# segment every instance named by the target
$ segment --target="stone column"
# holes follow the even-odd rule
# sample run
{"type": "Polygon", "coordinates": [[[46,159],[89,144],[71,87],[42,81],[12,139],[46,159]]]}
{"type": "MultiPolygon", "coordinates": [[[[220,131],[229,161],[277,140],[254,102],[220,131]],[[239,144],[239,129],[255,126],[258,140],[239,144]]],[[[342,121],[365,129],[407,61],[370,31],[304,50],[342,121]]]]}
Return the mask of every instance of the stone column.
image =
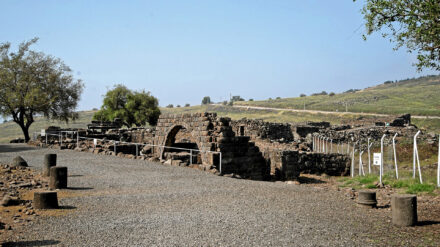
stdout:
{"type": "Polygon", "coordinates": [[[56,166],[57,156],[56,154],[45,154],[44,158],[43,171],[43,176],[50,176],[50,168],[54,166],[56,166]]]}
{"type": "Polygon", "coordinates": [[[417,222],[417,197],[414,195],[393,195],[391,199],[392,217],[392,221],[394,225],[401,226],[414,226],[417,222]]]}
{"type": "Polygon", "coordinates": [[[58,189],[67,188],[67,181],[68,171],[67,167],[54,167],[50,168],[50,173],[49,188],[52,189],[58,189]]]}

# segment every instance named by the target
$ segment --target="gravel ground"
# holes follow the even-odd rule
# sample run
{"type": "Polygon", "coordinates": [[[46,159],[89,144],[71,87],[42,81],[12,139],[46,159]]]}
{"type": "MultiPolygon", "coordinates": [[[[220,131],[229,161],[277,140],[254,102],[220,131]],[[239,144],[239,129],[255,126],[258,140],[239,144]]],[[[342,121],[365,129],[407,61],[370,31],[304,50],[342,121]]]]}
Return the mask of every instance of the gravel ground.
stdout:
{"type": "Polygon", "coordinates": [[[217,176],[194,169],[169,166],[143,161],[64,150],[35,149],[24,145],[0,144],[0,161],[9,162],[17,155],[21,155],[37,171],[41,170],[44,153],[58,153],[58,166],[67,166],[69,170],[69,189],[60,192],[72,192],[71,196],[60,197],[60,205],[65,207],[62,214],[50,216],[41,216],[14,234],[5,246],[44,246],[48,245],[69,246],[332,246],[413,245],[412,240],[404,237],[392,237],[399,230],[389,226],[388,217],[376,210],[361,208],[348,198],[343,193],[304,185],[295,185],[282,182],[266,182],[235,179],[217,176]]]}

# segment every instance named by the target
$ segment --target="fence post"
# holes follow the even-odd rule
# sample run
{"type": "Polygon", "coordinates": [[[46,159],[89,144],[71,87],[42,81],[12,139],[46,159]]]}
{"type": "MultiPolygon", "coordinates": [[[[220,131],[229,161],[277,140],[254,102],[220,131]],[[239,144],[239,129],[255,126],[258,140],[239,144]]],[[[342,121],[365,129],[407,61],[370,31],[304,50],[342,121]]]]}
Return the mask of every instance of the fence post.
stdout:
{"type": "Polygon", "coordinates": [[[370,143],[370,139],[372,138],[368,138],[367,140],[368,156],[368,171],[370,175],[371,173],[371,165],[370,150],[370,146],[371,148],[370,143]]]}
{"type": "Polygon", "coordinates": [[[334,152],[333,151],[333,144],[332,146],[333,142],[332,144],[333,140],[332,138],[330,141],[330,153],[334,152]]]}
{"type": "Polygon", "coordinates": [[[353,143],[352,159],[351,166],[351,176],[354,177],[354,167],[355,151],[355,143],[353,143]]]}
{"type": "Polygon", "coordinates": [[[312,148],[315,153],[315,135],[313,135],[312,142],[312,148]]]}
{"type": "Polygon", "coordinates": [[[79,132],[77,130],[77,147],[79,147],[79,132]]]}
{"type": "Polygon", "coordinates": [[[192,157],[192,149],[190,149],[190,164],[192,167],[192,160],[193,162],[192,157]]]}
{"type": "Polygon", "coordinates": [[[438,148],[439,146],[438,155],[438,162],[437,177],[437,186],[440,187],[440,134],[438,140],[439,141],[439,145],[438,148]]]}
{"type": "Polygon", "coordinates": [[[414,137],[414,147],[413,167],[413,178],[415,178],[415,172],[416,174],[415,165],[415,164],[417,160],[417,165],[418,169],[420,182],[421,184],[423,183],[422,178],[422,176],[421,171],[419,158],[417,144],[417,137],[420,133],[421,131],[419,130],[414,137]]]}
{"type": "Polygon", "coordinates": [[[362,155],[364,151],[360,151],[359,156],[359,175],[361,175],[365,176],[365,173],[363,167],[362,159],[362,155]]]}
{"type": "Polygon", "coordinates": [[[380,185],[382,185],[383,168],[383,161],[384,163],[383,155],[384,151],[383,153],[383,143],[384,139],[386,136],[386,134],[384,134],[381,139],[381,163],[379,169],[380,167],[380,185]]]}
{"type": "Polygon", "coordinates": [[[219,152],[220,153],[220,157],[219,162],[220,162],[219,166],[220,170],[220,174],[222,174],[222,154],[223,153],[219,152]]]}
{"type": "Polygon", "coordinates": [[[62,132],[60,132],[60,148],[61,150],[62,142],[62,132]]]}
{"type": "Polygon", "coordinates": [[[137,157],[139,152],[138,149],[138,144],[135,144],[136,148],[136,157],[137,157]]]}
{"type": "Polygon", "coordinates": [[[318,138],[318,144],[317,148],[318,152],[321,152],[321,140],[319,134],[317,138],[318,138]]]}
{"type": "Polygon", "coordinates": [[[393,144],[393,148],[394,160],[395,165],[396,179],[398,179],[399,178],[398,173],[397,158],[396,154],[395,139],[398,134],[399,133],[395,133],[395,134],[392,140],[393,144]]]}

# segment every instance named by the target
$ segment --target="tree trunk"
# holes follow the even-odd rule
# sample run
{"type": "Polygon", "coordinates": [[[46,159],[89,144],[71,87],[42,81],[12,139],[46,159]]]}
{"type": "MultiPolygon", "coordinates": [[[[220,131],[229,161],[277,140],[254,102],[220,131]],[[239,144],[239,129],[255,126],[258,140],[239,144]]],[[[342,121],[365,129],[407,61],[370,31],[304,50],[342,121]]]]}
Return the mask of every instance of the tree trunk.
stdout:
{"type": "Polygon", "coordinates": [[[21,128],[24,135],[25,140],[26,144],[30,139],[29,134],[29,127],[26,127],[24,123],[22,124],[23,123],[18,123],[21,128]]]}

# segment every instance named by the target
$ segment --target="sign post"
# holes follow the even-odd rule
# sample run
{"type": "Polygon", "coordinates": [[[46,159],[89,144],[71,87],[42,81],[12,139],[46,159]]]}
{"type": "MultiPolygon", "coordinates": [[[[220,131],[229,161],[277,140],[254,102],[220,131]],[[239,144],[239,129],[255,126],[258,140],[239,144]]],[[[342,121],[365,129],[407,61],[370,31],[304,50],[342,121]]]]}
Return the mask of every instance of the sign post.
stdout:
{"type": "Polygon", "coordinates": [[[384,134],[381,139],[381,156],[380,171],[380,184],[382,187],[382,183],[383,169],[383,143],[384,139],[386,136],[386,134],[384,134]]]}

